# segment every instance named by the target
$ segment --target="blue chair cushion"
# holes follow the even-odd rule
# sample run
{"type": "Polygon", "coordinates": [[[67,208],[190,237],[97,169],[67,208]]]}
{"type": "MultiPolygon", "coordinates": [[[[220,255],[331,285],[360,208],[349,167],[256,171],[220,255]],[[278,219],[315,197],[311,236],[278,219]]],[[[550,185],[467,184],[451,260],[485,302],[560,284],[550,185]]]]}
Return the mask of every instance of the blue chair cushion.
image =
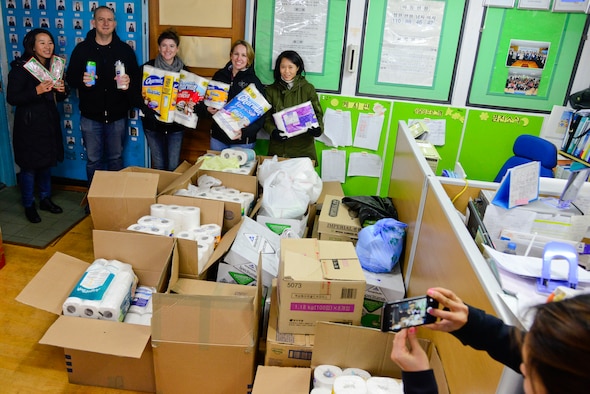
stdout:
{"type": "Polygon", "coordinates": [[[508,159],[502,167],[493,182],[501,182],[501,181],[508,169],[523,164],[533,161],[541,161],[540,177],[554,177],[553,169],[557,164],[557,149],[552,143],[539,137],[528,135],[520,135],[515,141],[513,147],[514,156],[508,159]]]}

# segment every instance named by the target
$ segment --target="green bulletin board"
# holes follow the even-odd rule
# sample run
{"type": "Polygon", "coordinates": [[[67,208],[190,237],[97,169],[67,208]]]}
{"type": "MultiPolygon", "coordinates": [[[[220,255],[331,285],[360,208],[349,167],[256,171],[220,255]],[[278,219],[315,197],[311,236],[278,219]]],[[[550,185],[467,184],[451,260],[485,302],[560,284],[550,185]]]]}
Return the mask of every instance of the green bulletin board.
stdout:
{"type": "Polygon", "coordinates": [[[488,111],[484,110],[469,110],[466,121],[466,130],[463,138],[459,160],[463,167],[469,179],[473,179],[492,182],[505,161],[513,155],[512,148],[517,137],[522,134],[527,134],[539,136],[541,131],[544,118],[540,116],[488,111]]]}
{"type": "Polygon", "coordinates": [[[382,127],[381,134],[377,150],[375,151],[350,146],[335,148],[328,146],[321,142],[316,141],[316,149],[319,163],[317,168],[321,176],[322,150],[337,149],[346,151],[346,165],[348,169],[350,153],[355,152],[365,152],[381,156],[384,165],[381,170],[381,178],[362,176],[345,177],[345,181],[342,185],[345,195],[350,196],[358,195],[387,196],[389,184],[390,173],[393,160],[393,154],[395,145],[395,141],[390,132],[391,127],[390,120],[392,112],[392,102],[384,99],[371,99],[356,97],[350,97],[325,94],[320,94],[320,103],[324,112],[329,108],[335,110],[347,111],[351,113],[352,132],[353,142],[356,127],[360,113],[374,113],[373,109],[376,104],[380,105],[385,109],[384,114],[384,121],[382,127]]]}
{"type": "Polygon", "coordinates": [[[553,105],[564,105],[572,74],[575,69],[578,53],[584,34],[587,18],[586,14],[498,8],[487,7],[485,22],[481,37],[467,104],[509,109],[520,109],[526,111],[551,111],[553,105]],[[544,66],[539,70],[529,70],[507,66],[507,59],[511,45],[515,41],[538,43],[549,43],[548,55],[544,66]],[[536,95],[517,93],[505,93],[510,72],[517,75],[521,72],[526,73],[541,72],[536,95]]]}
{"type": "MultiPolygon", "coordinates": [[[[328,12],[326,24],[326,30],[323,65],[323,70],[318,73],[306,72],[306,79],[315,86],[316,90],[331,92],[340,92],[342,68],[344,63],[343,52],[345,37],[345,32],[348,10],[348,2],[344,0],[325,0],[328,4],[328,12]]],[[[254,65],[256,74],[264,85],[274,82],[273,72],[275,57],[273,53],[274,26],[275,16],[275,0],[258,0],[256,10],[254,39],[253,45],[255,49],[255,60],[254,65]]]]}
{"type": "MultiPolygon", "coordinates": [[[[388,22],[387,8],[389,0],[370,0],[368,4],[368,15],[366,19],[360,72],[357,93],[372,96],[384,96],[417,99],[432,102],[450,102],[452,83],[454,77],[455,67],[466,2],[465,0],[442,0],[445,4],[440,39],[437,54],[434,77],[432,86],[424,86],[379,82],[379,74],[382,61],[382,49],[385,41],[384,36],[387,32],[386,26],[388,22]]],[[[407,1],[405,7],[421,7],[420,2],[413,2],[407,1]]],[[[436,2],[441,0],[433,0],[424,3],[436,2]]],[[[395,19],[395,14],[389,16],[395,19]]],[[[402,17],[400,24],[405,21],[402,17]]]]}
{"type": "MultiPolygon", "coordinates": [[[[397,125],[401,119],[407,123],[409,119],[436,119],[445,120],[445,144],[441,146],[435,146],[441,158],[438,164],[436,175],[441,175],[443,169],[449,169],[453,171],[457,157],[463,131],[466,114],[466,109],[447,106],[433,105],[403,102],[395,102],[392,120],[392,125],[397,125]]],[[[391,169],[392,163],[393,162],[389,163],[391,169]]]]}

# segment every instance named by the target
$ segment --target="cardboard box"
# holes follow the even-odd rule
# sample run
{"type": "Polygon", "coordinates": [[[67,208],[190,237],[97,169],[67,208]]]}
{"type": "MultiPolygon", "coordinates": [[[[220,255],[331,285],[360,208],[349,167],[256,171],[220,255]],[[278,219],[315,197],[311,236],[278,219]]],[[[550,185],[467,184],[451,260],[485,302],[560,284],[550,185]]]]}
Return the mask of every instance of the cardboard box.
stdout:
{"type": "Polygon", "coordinates": [[[318,211],[321,211],[326,195],[330,195],[338,197],[344,197],[345,195],[343,190],[342,185],[339,181],[329,181],[327,182],[323,182],[322,186],[322,190],[316,204],[318,211]]]}
{"type": "Polygon", "coordinates": [[[361,323],[364,327],[381,328],[381,315],[384,303],[403,299],[405,295],[405,287],[401,270],[400,265],[396,264],[391,273],[375,273],[363,270],[367,284],[364,297],[363,308],[361,323]]]}
{"type": "Polygon", "coordinates": [[[291,368],[267,366],[258,366],[254,383],[252,394],[276,394],[279,387],[281,394],[297,394],[308,393],[310,390],[311,370],[307,368],[291,368]]]}
{"type": "Polygon", "coordinates": [[[302,238],[306,237],[309,229],[313,226],[313,222],[315,218],[316,211],[315,204],[310,204],[305,214],[299,219],[294,219],[276,218],[262,214],[258,210],[256,217],[257,222],[265,226],[276,234],[281,235],[285,229],[288,229],[299,237],[302,238]]]}
{"type": "MultiPolygon", "coordinates": [[[[202,225],[213,223],[222,227],[223,223],[224,203],[219,201],[167,195],[162,195],[157,198],[158,204],[189,206],[200,207],[200,221],[202,225]]],[[[198,246],[197,242],[185,239],[176,239],[176,252],[178,253],[179,275],[181,277],[197,279],[204,279],[208,267],[210,267],[209,261],[198,261],[198,246]]]]}
{"type": "MultiPolygon", "coordinates": [[[[155,392],[155,383],[152,350],[150,343],[151,328],[147,326],[61,315],[63,303],[84,272],[90,264],[57,251],[15,299],[20,302],[55,314],[59,316],[40,339],[40,343],[64,348],[68,378],[71,383],[150,392],[155,392]]],[[[161,292],[168,287],[171,259],[175,239],[139,233],[125,233],[93,230],[94,255],[98,258],[114,259],[131,264],[139,280],[139,284],[152,286],[161,292]]]]}
{"type": "MultiPolygon", "coordinates": [[[[401,370],[390,358],[393,340],[395,334],[391,332],[383,332],[371,328],[337,324],[325,322],[318,322],[315,333],[315,345],[311,363],[312,373],[317,366],[325,364],[338,366],[343,369],[348,368],[359,368],[367,371],[373,376],[380,376],[401,379],[401,370]]],[[[439,394],[450,394],[444,370],[436,348],[433,343],[425,339],[419,339],[420,343],[426,351],[437,382],[439,394]]]]}
{"type": "Polygon", "coordinates": [[[258,269],[257,264],[260,254],[262,263],[262,285],[267,288],[271,287],[272,279],[277,277],[279,268],[281,238],[279,236],[264,226],[248,217],[244,217],[237,231],[235,238],[231,247],[222,260],[227,264],[220,264],[218,268],[217,282],[249,284],[256,285],[258,279],[257,274],[258,269]]]}
{"type": "Polygon", "coordinates": [[[88,192],[88,200],[95,229],[103,230],[120,231],[135,223],[138,218],[149,214],[151,205],[155,203],[158,195],[163,193],[177,182],[182,181],[183,177],[188,177],[198,170],[193,166],[183,174],[172,172],[136,167],[127,168],[117,172],[111,171],[96,171],[88,192]]]}
{"type": "Polygon", "coordinates": [[[273,282],[266,339],[266,349],[264,361],[264,365],[268,366],[289,367],[310,367],[314,340],[314,334],[287,334],[278,332],[278,318],[279,310],[276,278],[273,282]]]}
{"type": "Polygon", "coordinates": [[[2,239],[2,232],[0,227],[0,269],[4,267],[6,262],[2,239]]]}
{"type": "Polygon", "coordinates": [[[358,237],[356,236],[351,236],[343,234],[325,233],[318,233],[317,237],[321,240],[337,241],[344,242],[350,242],[355,246],[358,241],[358,237]]]}
{"type": "Polygon", "coordinates": [[[279,331],[283,333],[313,334],[317,321],[328,321],[359,325],[362,313],[362,307],[366,283],[364,275],[353,244],[348,242],[324,241],[313,239],[281,239],[281,261],[278,280],[279,304],[279,331]]]}
{"type": "Polygon", "coordinates": [[[342,196],[338,196],[326,195],[324,201],[323,207],[320,213],[318,227],[318,233],[322,233],[338,235],[344,235],[355,238],[358,238],[358,232],[362,229],[361,224],[358,218],[358,215],[350,213],[348,207],[342,203],[342,196]]]}
{"type": "MultiPolygon", "coordinates": [[[[161,194],[174,195],[179,189],[187,189],[190,184],[196,185],[199,177],[203,175],[208,175],[220,180],[223,186],[234,188],[243,192],[254,193],[254,201],[257,201],[258,189],[258,182],[256,176],[243,175],[224,172],[204,170],[198,170],[199,164],[195,164],[190,170],[186,172],[174,182],[165,189],[161,194]]],[[[240,221],[242,217],[242,207],[240,203],[224,202],[224,218],[222,232],[226,232],[240,221]]],[[[196,198],[194,197],[182,197],[185,198],[196,198]]]]}
{"type": "Polygon", "coordinates": [[[254,381],[261,299],[261,288],[188,279],[176,278],[173,273],[169,294],[154,294],[154,311],[152,319],[152,340],[157,392],[178,394],[199,392],[208,393],[246,394],[254,381]]]}

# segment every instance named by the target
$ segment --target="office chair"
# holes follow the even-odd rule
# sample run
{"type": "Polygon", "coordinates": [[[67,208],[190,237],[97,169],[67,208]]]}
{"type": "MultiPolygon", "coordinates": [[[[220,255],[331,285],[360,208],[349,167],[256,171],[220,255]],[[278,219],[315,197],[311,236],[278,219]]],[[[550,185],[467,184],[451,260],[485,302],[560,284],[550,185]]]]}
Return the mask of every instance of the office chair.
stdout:
{"type": "Polygon", "coordinates": [[[553,169],[557,164],[557,149],[551,142],[539,137],[527,134],[518,136],[515,141],[513,147],[514,156],[508,159],[502,167],[493,182],[501,182],[508,169],[523,164],[533,161],[541,161],[540,176],[554,178],[553,169]]]}

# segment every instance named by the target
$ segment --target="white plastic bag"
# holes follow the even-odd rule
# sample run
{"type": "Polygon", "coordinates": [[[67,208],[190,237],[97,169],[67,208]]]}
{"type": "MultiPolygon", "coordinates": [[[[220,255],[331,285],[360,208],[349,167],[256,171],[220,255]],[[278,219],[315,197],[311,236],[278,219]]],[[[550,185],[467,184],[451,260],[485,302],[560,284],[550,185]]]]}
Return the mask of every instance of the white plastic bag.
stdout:
{"type": "Polygon", "coordinates": [[[259,166],[258,173],[258,178],[259,184],[263,186],[263,195],[266,194],[265,185],[267,179],[274,173],[278,171],[283,171],[292,179],[292,188],[305,193],[309,196],[309,202],[313,203],[317,202],[322,190],[323,184],[321,179],[315,170],[312,161],[308,157],[287,159],[287,160],[278,161],[278,159],[275,155],[272,159],[267,159],[259,166]]]}
{"type": "Polygon", "coordinates": [[[266,178],[263,187],[263,192],[261,208],[271,217],[278,218],[292,219],[299,218],[304,215],[310,202],[309,195],[303,190],[296,185],[292,178],[284,171],[275,171],[266,178]]]}

